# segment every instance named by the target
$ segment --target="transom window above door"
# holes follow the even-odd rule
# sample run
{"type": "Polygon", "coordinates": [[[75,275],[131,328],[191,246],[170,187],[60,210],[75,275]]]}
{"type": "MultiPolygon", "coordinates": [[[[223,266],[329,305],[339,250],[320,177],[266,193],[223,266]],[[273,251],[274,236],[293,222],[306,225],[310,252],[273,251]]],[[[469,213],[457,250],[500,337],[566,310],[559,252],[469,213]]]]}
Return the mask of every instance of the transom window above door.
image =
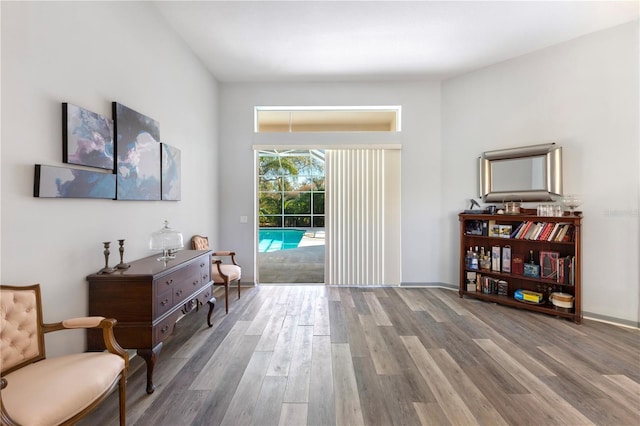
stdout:
{"type": "Polygon", "coordinates": [[[290,107],[258,106],[255,110],[255,132],[259,133],[268,132],[286,132],[290,133],[303,132],[400,132],[400,106],[394,106],[338,107],[334,106],[322,107],[290,107]]]}

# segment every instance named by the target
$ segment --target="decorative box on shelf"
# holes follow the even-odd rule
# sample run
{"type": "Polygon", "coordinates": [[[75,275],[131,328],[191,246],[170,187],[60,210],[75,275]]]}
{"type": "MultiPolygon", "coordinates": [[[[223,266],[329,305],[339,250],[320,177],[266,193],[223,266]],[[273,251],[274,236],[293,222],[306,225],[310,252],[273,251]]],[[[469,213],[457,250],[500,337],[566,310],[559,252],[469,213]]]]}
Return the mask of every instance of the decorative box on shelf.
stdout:
{"type": "Polygon", "coordinates": [[[543,295],[542,293],[519,289],[514,292],[514,297],[516,300],[528,302],[533,303],[541,303],[543,300],[543,295]]]}
{"type": "Polygon", "coordinates": [[[523,275],[527,277],[536,278],[540,277],[540,266],[536,264],[526,263],[525,262],[524,267],[523,275]]]}

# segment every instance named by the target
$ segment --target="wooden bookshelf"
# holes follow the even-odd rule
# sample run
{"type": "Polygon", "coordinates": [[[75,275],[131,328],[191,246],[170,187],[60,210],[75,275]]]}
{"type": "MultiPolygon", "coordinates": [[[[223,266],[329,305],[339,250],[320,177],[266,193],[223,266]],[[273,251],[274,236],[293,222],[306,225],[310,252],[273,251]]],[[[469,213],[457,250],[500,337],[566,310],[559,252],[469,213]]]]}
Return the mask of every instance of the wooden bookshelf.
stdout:
{"type": "Polygon", "coordinates": [[[527,310],[534,311],[569,319],[577,323],[581,322],[581,214],[554,217],[538,216],[534,213],[525,212],[521,214],[459,214],[460,230],[460,280],[459,295],[527,310]],[[507,246],[511,249],[511,260],[518,255],[523,256],[525,264],[529,262],[530,251],[533,250],[535,262],[543,269],[540,260],[540,251],[556,254],[561,262],[553,261],[554,267],[550,267],[546,261],[544,270],[551,278],[533,277],[513,272],[513,266],[511,262],[511,273],[500,270],[474,269],[466,261],[468,249],[483,248],[491,255],[492,247],[499,247],[502,254],[507,246]],[[525,239],[523,234],[517,239],[515,235],[518,225],[530,222],[544,226],[549,223],[548,229],[566,226],[569,236],[559,241],[553,238],[558,235],[540,233],[535,238],[531,234],[525,239]],[[549,295],[554,292],[569,294],[574,297],[573,308],[563,308],[555,306],[549,301],[549,295]],[[538,304],[517,300],[514,295],[518,289],[542,293],[544,299],[538,304]],[[476,273],[476,284],[484,282],[485,288],[479,288],[475,291],[468,291],[467,272],[476,273]],[[490,235],[492,226],[497,230],[500,225],[511,226],[511,232],[507,234],[503,232],[501,236],[490,235]],[[497,288],[490,284],[501,280],[502,294],[496,294],[497,288]],[[571,268],[557,269],[562,267],[562,262],[570,262],[571,268]],[[482,279],[477,280],[478,274],[482,279]]]}

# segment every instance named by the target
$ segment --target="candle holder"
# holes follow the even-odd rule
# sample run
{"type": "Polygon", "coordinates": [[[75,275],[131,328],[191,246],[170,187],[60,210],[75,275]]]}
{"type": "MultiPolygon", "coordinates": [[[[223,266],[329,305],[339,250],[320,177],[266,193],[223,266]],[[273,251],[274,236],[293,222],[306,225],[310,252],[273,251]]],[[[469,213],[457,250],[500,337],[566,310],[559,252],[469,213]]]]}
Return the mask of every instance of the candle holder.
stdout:
{"type": "Polygon", "coordinates": [[[105,267],[98,271],[98,274],[110,274],[116,271],[116,269],[108,266],[108,262],[110,253],[109,246],[110,248],[110,242],[103,242],[104,248],[105,263],[105,267]]]}
{"type": "Polygon", "coordinates": [[[127,269],[131,266],[130,264],[126,264],[123,262],[124,246],[124,239],[120,239],[118,240],[119,244],[120,262],[117,266],[116,264],[116,269],[127,269]]]}

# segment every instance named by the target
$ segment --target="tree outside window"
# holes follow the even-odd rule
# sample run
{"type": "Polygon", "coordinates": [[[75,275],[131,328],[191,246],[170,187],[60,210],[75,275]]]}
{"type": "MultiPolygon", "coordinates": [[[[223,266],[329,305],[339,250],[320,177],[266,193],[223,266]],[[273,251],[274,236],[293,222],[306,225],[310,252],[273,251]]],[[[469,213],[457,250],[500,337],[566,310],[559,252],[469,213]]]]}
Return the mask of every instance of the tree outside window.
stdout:
{"type": "Polygon", "coordinates": [[[260,151],[259,156],[259,224],[260,228],[277,227],[324,227],[325,168],[323,151],[315,150],[275,150],[271,151],[260,151]]]}

